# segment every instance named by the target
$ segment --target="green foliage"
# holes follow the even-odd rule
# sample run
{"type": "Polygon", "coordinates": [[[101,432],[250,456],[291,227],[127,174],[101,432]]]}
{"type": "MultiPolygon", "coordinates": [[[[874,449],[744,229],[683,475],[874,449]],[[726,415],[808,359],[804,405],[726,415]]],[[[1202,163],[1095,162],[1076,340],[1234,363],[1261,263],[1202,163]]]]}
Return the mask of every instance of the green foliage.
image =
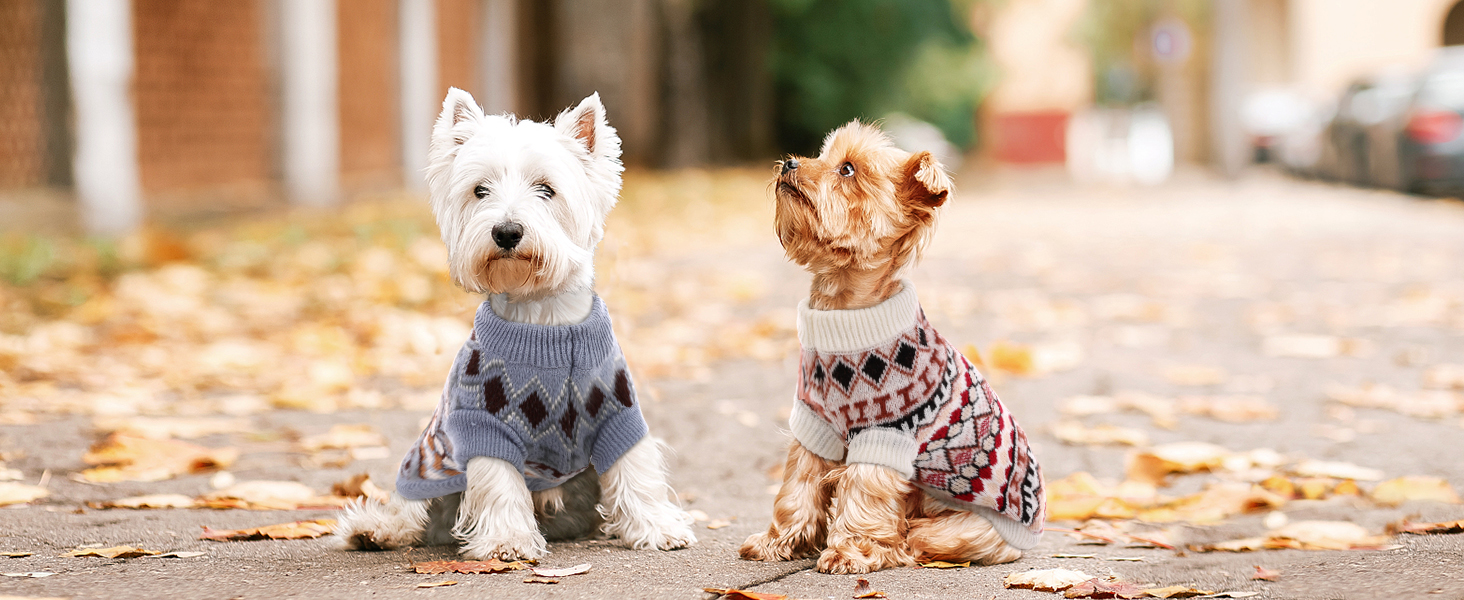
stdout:
{"type": "Polygon", "coordinates": [[[771,59],[777,93],[779,143],[784,150],[802,153],[814,152],[826,132],[854,118],[872,121],[892,112],[902,112],[936,125],[957,146],[969,146],[974,140],[975,108],[994,78],[984,50],[965,23],[969,3],[946,0],[770,0],[774,21],[774,38],[771,59]]]}
{"type": "Polygon", "coordinates": [[[6,240],[0,250],[0,279],[17,286],[28,285],[50,272],[57,259],[57,249],[50,240],[35,236],[26,236],[21,238],[6,240]]]}

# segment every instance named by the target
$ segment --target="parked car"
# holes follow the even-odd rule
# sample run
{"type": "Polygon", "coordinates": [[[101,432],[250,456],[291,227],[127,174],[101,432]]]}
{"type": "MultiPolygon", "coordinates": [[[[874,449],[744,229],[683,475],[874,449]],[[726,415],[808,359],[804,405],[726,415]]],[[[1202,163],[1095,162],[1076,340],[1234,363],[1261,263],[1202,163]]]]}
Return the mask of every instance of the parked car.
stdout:
{"type": "Polygon", "coordinates": [[[1405,178],[1400,167],[1399,134],[1404,128],[1407,111],[1418,87],[1418,78],[1400,69],[1391,69],[1355,82],[1346,89],[1338,102],[1336,111],[1323,136],[1324,149],[1320,162],[1323,177],[1352,184],[1406,190],[1405,178]]]}
{"type": "Polygon", "coordinates": [[[1407,109],[1406,116],[1398,144],[1400,163],[1400,188],[1411,192],[1436,194],[1455,193],[1464,189],[1464,46],[1441,49],[1421,77],[1418,89],[1407,109]]]}

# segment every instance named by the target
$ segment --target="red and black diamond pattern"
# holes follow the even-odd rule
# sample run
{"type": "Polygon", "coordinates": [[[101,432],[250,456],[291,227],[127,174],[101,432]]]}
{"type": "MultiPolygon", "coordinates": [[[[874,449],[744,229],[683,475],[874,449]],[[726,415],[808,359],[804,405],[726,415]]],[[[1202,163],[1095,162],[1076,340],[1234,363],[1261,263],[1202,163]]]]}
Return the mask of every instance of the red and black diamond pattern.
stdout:
{"type": "Polygon", "coordinates": [[[931,327],[922,309],[912,327],[883,346],[861,352],[833,353],[804,348],[798,394],[799,400],[847,440],[868,427],[892,428],[910,432],[920,444],[912,481],[952,503],[986,507],[1040,533],[1045,513],[1042,477],[1024,434],[973,365],[931,327]]]}

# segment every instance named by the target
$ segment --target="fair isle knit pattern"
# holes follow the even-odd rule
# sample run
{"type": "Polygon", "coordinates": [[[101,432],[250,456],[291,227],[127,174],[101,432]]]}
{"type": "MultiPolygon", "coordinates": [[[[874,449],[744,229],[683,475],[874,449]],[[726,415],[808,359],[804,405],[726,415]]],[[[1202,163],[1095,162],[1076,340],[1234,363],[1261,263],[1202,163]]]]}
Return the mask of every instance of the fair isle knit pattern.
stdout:
{"type": "Polygon", "coordinates": [[[827,459],[884,465],[901,473],[930,494],[955,508],[975,511],[986,517],[1009,544],[1021,550],[1035,545],[1042,530],[1045,510],[1042,476],[1023,433],[973,365],[930,326],[908,281],[903,290],[877,306],[859,310],[819,311],[809,308],[806,299],[799,307],[799,338],[803,347],[798,392],[790,424],[796,439],[811,451],[827,459]]]}
{"type": "Polygon", "coordinates": [[[601,475],[647,433],[626,363],[613,333],[609,314],[598,295],[586,320],[575,325],[547,326],[507,322],[498,316],[487,301],[478,308],[471,337],[457,355],[439,405],[416,443],[403,460],[396,486],[403,498],[415,499],[432,498],[466,490],[465,465],[474,457],[495,457],[511,463],[524,474],[528,489],[537,491],[557,486],[592,464],[601,475]]]}

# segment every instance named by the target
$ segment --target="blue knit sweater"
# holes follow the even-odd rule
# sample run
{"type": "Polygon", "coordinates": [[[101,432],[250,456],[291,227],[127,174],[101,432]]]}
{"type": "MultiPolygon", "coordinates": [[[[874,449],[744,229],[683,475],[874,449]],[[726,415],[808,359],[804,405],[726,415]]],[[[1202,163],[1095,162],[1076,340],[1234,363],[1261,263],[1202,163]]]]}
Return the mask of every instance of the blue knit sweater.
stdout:
{"type": "Polygon", "coordinates": [[[612,331],[610,317],[602,300],[596,296],[589,316],[581,323],[563,326],[530,325],[502,320],[485,301],[478,309],[472,335],[457,355],[438,407],[417,442],[404,458],[396,485],[398,493],[409,499],[432,498],[466,490],[465,465],[474,457],[502,458],[523,472],[529,490],[537,491],[557,486],[592,464],[601,475],[648,432],[638,404],[626,363],[612,331]]]}

